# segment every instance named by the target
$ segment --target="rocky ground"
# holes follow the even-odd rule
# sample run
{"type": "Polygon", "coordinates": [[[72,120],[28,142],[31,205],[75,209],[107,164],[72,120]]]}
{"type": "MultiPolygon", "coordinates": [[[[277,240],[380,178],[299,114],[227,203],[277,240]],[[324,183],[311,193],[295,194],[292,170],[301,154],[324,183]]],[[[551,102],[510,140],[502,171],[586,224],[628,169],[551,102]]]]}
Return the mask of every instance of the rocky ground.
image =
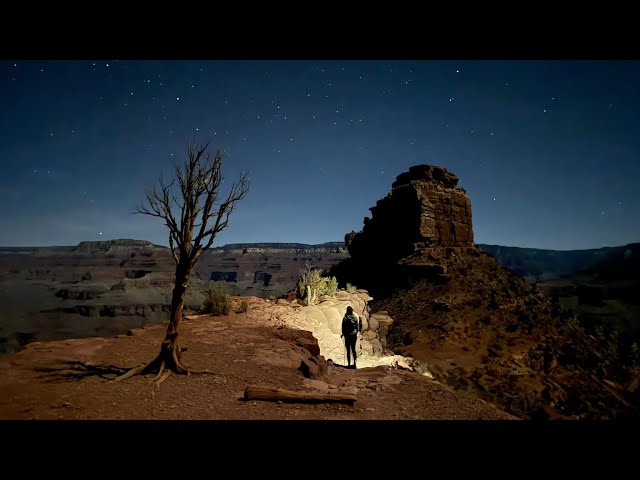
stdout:
{"type": "Polygon", "coordinates": [[[637,397],[640,378],[638,356],[615,336],[592,335],[572,316],[563,314],[542,291],[503,268],[489,255],[471,250],[464,253],[442,250],[434,250],[421,256],[440,265],[446,270],[446,282],[439,284],[426,280],[419,281],[410,287],[398,291],[391,297],[373,304],[373,309],[386,309],[395,320],[394,328],[389,332],[388,342],[397,354],[406,355],[425,362],[437,378],[462,391],[470,391],[512,413],[523,418],[602,419],[638,417],[637,397]]]}
{"type": "MultiPolygon", "coordinates": [[[[361,420],[396,419],[512,419],[516,418],[473,396],[452,389],[420,373],[402,368],[398,364],[384,365],[391,356],[381,357],[380,365],[347,369],[339,365],[339,359],[328,361],[326,374],[316,379],[305,377],[299,367],[302,360],[311,356],[318,343],[309,332],[296,328],[284,313],[291,314],[297,307],[253,297],[247,313],[232,313],[228,316],[191,315],[181,325],[182,342],[189,350],[183,354],[183,361],[192,368],[211,370],[213,374],[182,376],[172,375],[158,387],[150,377],[136,376],[121,382],[109,381],[127,369],[150,360],[157,354],[166,326],[153,325],[113,338],[90,338],[31,343],[21,352],[0,357],[0,419],[267,419],[361,420]],[[343,391],[357,392],[355,403],[293,403],[243,399],[246,386],[266,385],[290,390],[312,392],[343,391]]],[[[373,355],[368,364],[373,365],[373,355]]]]}

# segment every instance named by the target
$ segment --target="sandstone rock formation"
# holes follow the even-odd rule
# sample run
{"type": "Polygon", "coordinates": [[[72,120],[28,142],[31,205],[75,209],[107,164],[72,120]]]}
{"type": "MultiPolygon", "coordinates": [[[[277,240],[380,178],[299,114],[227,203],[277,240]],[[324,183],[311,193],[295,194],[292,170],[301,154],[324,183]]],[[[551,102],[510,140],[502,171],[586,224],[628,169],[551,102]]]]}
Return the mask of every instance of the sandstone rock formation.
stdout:
{"type": "Polygon", "coordinates": [[[464,189],[457,187],[458,178],[444,168],[427,165],[419,165],[410,168],[408,172],[399,175],[393,184],[391,192],[370,209],[372,216],[364,219],[364,226],[361,232],[349,234],[344,239],[350,254],[354,261],[375,256],[382,260],[392,262],[418,253],[425,248],[434,247],[474,247],[473,238],[471,205],[464,189]]]}
{"type": "Polygon", "coordinates": [[[623,338],[601,335],[591,325],[583,325],[569,312],[563,311],[540,290],[499,265],[495,259],[478,249],[473,242],[470,202],[463,189],[457,187],[458,178],[443,168],[419,165],[398,176],[390,193],[371,208],[372,218],[366,218],[361,232],[347,234],[345,238],[351,257],[332,268],[340,283],[350,282],[367,289],[377,301],[371,304],[372,311],[391,315],[395,321],[386,328],[374,312],[370,317],[370,325],[378,325],[378,332],[395,353],[414,358],[426,364],[437,379],[457,389],[472,390],[479,396],[522,418],[621,418],[636,415],[639,410],[630,404],[633,381],[640,373],[640,359],[625,352],[634,350],[623,338]]]}
{"type": "Polygon", "coordinates": [[[237,301],[248,298],[249,310],[253,316],[263,314],[277,325],[303,331],[309,331],[317,341],[319,351],[314,351],[306,342],[303,346],[316,355],[320,355],[336,364],[346,364],[344,342],[341,338],[341,322],[348,306],[352,307],[363,323],[363,335],[356,345],[358,358],[357,362],[358,368],[386,365],[400,365],[408,369],[414,369],[418,363],[400,355],[396,355],[383,346],[387,344],[386,335],[389,328],[393,323],[393,319],[385,312],[378,312],[370,317],[368,302],[374,299],[361,289],[353,293],[341,290],[334,296],[322,296],[316,305],[309,306],[301,304],[298,300],[289,301],[281,298],[274,302],[254,297],[238,297],[237,301]]]}

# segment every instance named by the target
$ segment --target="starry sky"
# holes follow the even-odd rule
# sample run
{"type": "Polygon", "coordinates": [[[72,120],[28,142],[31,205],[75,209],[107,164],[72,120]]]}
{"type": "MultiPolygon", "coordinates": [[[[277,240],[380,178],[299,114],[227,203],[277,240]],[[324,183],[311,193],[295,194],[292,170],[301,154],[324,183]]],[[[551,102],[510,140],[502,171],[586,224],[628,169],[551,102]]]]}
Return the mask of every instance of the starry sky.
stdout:
{"type": "Polygon", "coordinates": [[[224,188],[248,169],[252,188],[233,214],[228,228],[219,235],[213,245],[242,242],[295,242],[311,244],[343,240],[346,232],[361,230],[368,209],[389,192],[394,178],[414,164],[442,165],[459,177],[471,200],[476,243],[566,250],[620,245],[640,241],[640,61],[430,60],[152,60],[13,60],[0,61],[0,246],[76,245],[79,241],[121,238],[144,239],[167,246],[169,233],[159,219],[132,213],[144,199],[144,189],[155,185],[162,171],[170,179],[173,161],[183,161],[188,140],[206,142],[223,153],[224,188]]]}

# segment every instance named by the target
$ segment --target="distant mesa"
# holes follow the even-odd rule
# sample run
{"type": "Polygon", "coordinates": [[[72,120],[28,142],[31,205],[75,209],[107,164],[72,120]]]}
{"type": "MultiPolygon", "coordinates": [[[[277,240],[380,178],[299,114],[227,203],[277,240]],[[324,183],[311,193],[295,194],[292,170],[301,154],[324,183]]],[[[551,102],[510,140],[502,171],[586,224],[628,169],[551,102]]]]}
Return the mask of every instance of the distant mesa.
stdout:
{"type": "Polygon", "coordinates": [[[127,250],[136,249],[140,250],[146,248],[155,248],[156,246],[151,242],[144,240],[122,239],[113,239],[115,240],[103,241],[84,241],[79,243],[76,249],[77,252],[82,253],[107,252],[116,252],[120,250],[127,250]]]}

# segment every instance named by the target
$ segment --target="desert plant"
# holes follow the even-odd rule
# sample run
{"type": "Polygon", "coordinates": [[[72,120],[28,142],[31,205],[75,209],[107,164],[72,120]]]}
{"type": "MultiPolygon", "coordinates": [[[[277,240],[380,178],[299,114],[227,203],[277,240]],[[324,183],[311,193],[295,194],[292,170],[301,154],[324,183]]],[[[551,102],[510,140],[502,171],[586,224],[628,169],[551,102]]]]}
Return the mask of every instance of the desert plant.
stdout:
{"type": "Polygon", "coordinates": [[[322,270],[315,268],[309,263],[305,263],[304,267],[300,269],[298,283],[298,295],[309,305],[314,305],[318,297],[326,291],[328,279],[322,276],[322,270]]]}
{"type": "Polygon", "coordinates": [[[346,290],[350,293],[355,293],[357,289],[357,286],[350,284],[352,283],[347,283],[346,286],[346,290]]]}
{"type": "Polygon", "coordinates": [[[336,277],[332,276],[331,278],[327,280],[325,289],[323,293],[327,295],[332,296],[336,294],[338,286],[338,282],[336,277]]]}
{"type": "Polygon", "coordinates": [[[217,315],[227,315],[230,313],[233,303],[231,296],[224,291],[220,286],[214,285],[207,290],[205,299],[202,306],[202,312],[217,315]]]}
{"type": "Polygon", "coordinates": [[[246,300],[242,300],[240,303],[238,311],[238,313],[246,313],[248,310],[248,301],[246,300]]]}

